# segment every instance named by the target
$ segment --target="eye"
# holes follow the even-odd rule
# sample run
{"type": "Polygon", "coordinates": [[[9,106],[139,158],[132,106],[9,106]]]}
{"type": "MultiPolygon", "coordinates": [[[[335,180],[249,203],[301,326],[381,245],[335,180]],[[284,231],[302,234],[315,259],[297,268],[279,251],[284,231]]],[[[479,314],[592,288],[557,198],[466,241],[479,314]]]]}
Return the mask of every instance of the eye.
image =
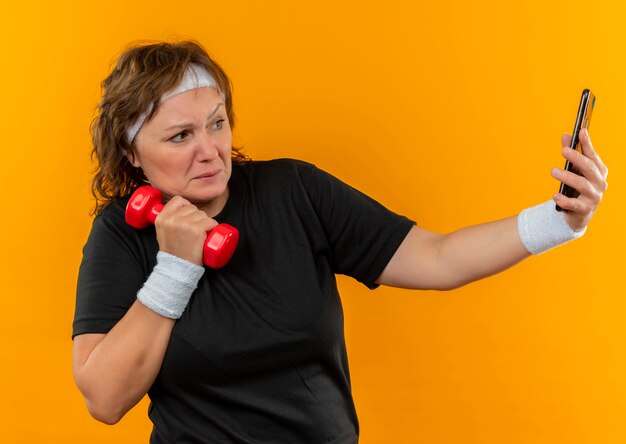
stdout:
{"type": "Polygon", "coordinates": [[[169,141],[173,142],[174,143],[180,143],[185,141],[189,136],[189,132],[186,130],[184,130],[169,139],[169,141]]]}
{"type": "Polygon", "coordinates": [[[217,130],[222,129],[225,121],[225,119],[221,119],[214,121],[212,124],[213,128],[217,130]]]}

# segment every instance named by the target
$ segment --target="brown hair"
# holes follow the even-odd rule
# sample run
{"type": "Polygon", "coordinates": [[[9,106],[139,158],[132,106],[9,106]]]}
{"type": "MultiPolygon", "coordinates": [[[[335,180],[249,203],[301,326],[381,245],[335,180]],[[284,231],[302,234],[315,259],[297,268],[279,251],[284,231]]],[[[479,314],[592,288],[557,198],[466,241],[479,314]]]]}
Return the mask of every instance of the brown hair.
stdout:
{"type": "MultiPolygon", "coordinates": [[[[176,43],[135,44],[123,52],[112,71],[102,83],[103,95],[97,109],[97,115],[92,122],[91,131],[93,147],[91,157],[97,163],[91,189],[96,201],[93,214],[98,214],[104,206],[116,198],[126,195],[138,186],[146,184],[147,180],[141,169],[133,167],[126,157],[126,153],[134,153],[134,144],[126,140],[126,130],[152,105],[152,110],[146,120],[151,119],[159,107],[161,97],[176,86],[181,81],[187,67],[192,63],[198,64],[206,68],[216,81],[219,90],[224,96],[226,110],[231,128],[234,127],[235,118],[232,106],[232,90],[230,82],[226,74],[199,43],[192,41],[185,41],[176,43]]],[[[232,153],[233,163],[239,163],[250,160],[239,148],[233,147],[232,153]]]]}

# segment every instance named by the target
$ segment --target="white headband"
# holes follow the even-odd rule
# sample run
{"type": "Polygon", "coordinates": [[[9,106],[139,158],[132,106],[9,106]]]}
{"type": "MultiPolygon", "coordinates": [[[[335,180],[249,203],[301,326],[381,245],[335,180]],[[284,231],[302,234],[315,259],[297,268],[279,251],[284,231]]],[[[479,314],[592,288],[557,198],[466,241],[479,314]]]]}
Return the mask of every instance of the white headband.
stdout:
{"type": "MultiPolygon", "coordinates": [[[[196,64],[190,64],[187,68],[183,77],[179,85],[169,92],[164,94],[159,103],[163,103],[173,97],[184,92],[200,88],[207,87],[218,88],[216,82],[209,72],[203,66],[196,64]]],[[[126,138],[129,146],[134,139],[152,110],[152,102],[146,111],[141,114],[134,124],[127,129],[126,134],[126,138]]]]}

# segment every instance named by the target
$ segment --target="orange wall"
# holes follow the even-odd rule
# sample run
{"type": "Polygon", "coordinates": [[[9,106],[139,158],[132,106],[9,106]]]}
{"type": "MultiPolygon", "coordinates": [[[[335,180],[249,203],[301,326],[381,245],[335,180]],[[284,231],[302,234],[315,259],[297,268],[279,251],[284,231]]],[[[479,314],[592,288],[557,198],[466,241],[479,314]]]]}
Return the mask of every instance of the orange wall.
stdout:
{"type": "Polygon", "coordinates": [[[591,87],[599,97],[591,130],[595,146],[611,169],[611,187],[585,238],[501,274],[447,294],[380,289],[372,293],[346,278],[341,280],[354,391],[362,427],[362,443],[626,443],[626,326],[626,305],[621,284],[624,273],[624,155],[623,139],[626,68],[626,8],[621,1],[537,0],[510,2],[492,0],[390,1],[242,2],[112,0],[95,3],[42,2],[5,4],[0,15],[2,161],[0,165],[1,306],[0,311],[0,441],[10,443],[146,443],[150,428],[144,402],[113,428],[90,419],[71,377],[70,359],[75,280],[82,247],[90,227],[90,172],[88,127],[99,96],[99,84],[115,57],[130,40],[193,37],[204,43],[233,78],[238,126],[234,139],[254,158],[299,157],[319,165],[431,230],[446,232],[467,225],[515,214],[525,207],[549,199],[558,186],[549,174],[551,166],[561,166],[559,135],[571,130],[581,89],[591,87]]]}

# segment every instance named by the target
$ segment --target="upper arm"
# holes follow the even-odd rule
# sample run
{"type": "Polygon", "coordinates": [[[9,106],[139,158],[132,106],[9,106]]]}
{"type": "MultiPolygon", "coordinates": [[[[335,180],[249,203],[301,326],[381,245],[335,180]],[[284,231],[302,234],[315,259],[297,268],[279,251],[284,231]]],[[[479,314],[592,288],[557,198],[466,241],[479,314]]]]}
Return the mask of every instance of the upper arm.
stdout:
{"type": "Polygon", "coordinates": [[[464,228],[445,235],[437,234],[414,226],[376,281],[381,284],[405,288],[449,290],[503,271],[529,256],[519,238],[517,227],[517,215],[503,219],[464,228]]]}
{"type": "Polygon", "coordinates": [[[414,225],[376,281],[378,284],[409,289],[448,289],[446,272],[439,262],[441,243],[444,235],[429,231],[414,225]]]}
{"type": "Polygon", "coordinates": [[[82,384],[81,371],[89,357],[95,348],[102,340],[107,335],[103,333],[92,333],[88,334],[83,334],[75,336],[73,341],[72,356],[72,371],[77,385],[83,392],[84,385],[82,384]]]}
{"type": "Polygon", "coordinates": [[[110,210],[106,215],[101,214],[94,220],[92,229],[83,250],[83,256],[79,269],[76,292],[75,314],[73,324],[73,336],[95,333],[104,333],[110,330],[126,313],[135,300],[137,292],[145,282],[152,264],[147,261],[147,257],[156,257],[156,251],[149,251],[139,231],[126,226],[121,214],[116,217],[109,217],[110,210]]]}
{"type": "Polygon", "coordinates": [[[299,173],[307,197],[306,201],[310,206],[323,237],[324,252],[327,256],[333,273],[349,275],[370,288],[376,288],[376,280],[415,223],[411,220],[391,211],[375,200],[327,173],[310,165],[301,167],[299,173]]]}

